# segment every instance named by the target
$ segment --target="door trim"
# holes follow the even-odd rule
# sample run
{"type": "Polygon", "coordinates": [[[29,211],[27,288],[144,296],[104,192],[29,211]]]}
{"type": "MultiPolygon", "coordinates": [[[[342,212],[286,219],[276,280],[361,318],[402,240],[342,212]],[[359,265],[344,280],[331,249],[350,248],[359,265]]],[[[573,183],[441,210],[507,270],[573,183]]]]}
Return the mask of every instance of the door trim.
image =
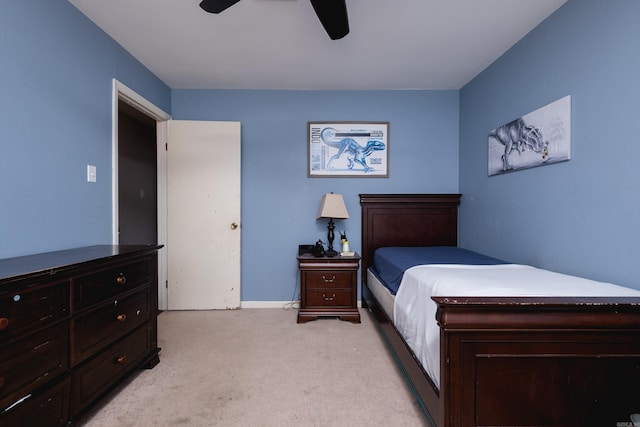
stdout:
{"type": "Polygon", "coordinates": [[[123,101],[156,121],[157,125],[157,187],[158,245],[165,245],[158,253],[158,308],[165,311],[167,304],[167,290],[166,286],[167,276],[166,242],[167,236],[166,160],[166,121],[171,119],[170,115],[119,81],[114,78],[112,88],[112,243],[116,246],[119,242],[119,222],[118,218],[119,206],[118,181],[118,100],[123,101]]]}

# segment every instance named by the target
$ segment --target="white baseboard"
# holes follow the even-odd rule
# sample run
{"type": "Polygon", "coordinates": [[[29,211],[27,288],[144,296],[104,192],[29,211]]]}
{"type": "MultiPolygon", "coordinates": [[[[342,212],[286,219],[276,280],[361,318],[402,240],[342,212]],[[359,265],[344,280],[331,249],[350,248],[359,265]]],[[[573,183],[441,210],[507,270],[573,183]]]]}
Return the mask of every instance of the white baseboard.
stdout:
{"type": "Polygon", "coordinates": [[[297,302],[285,301],[241,301],[240,308],[277,308],[290,307],[293,303],[297,308],[297,302]]]}
{"type": "MultiPolygon", "coordinates": [[[[286,301],[241,301],[240,308],[292,308],[293,304],[296,309],[298,306],[298,302],[286,301]]],[[[360,309],[362,307],[361,302],[362,301],[358,301],[357,305],[360,309]]]]}

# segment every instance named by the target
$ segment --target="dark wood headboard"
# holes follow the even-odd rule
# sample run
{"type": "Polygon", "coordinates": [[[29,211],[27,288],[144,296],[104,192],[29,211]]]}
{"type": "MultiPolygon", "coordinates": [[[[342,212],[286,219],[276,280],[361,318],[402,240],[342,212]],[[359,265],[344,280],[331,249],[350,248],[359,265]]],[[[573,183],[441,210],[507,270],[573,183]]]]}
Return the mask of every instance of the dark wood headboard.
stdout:
{"type": "Polygon", "coordinates": [[[460,194],[360,194],[362,234],[362,282],[366,284],[366,271],[371,266],[375,249],[386,246],[457,246],[458,212],[458,207],[460,200],[460,194]]]}

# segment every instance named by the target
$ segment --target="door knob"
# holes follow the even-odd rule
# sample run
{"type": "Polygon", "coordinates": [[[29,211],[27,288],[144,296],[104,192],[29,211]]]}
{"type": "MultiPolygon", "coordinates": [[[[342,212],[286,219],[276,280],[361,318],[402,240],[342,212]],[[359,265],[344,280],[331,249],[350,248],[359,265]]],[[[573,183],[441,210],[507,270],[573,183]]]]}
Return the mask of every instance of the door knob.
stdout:
{"type": "Polygon", "coordinates": [[[234,230],[238,228],[238,224],[235,222],[234,221],[231,225],[231,229],[234,230]]]}

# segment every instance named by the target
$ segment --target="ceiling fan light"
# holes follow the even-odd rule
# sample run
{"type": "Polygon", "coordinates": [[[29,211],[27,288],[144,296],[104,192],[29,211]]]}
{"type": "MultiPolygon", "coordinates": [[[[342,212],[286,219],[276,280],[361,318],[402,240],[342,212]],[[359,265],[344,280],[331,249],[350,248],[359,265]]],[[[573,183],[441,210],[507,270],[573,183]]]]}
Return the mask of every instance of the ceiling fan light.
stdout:
{"type": "Polygon", "coordinates": [[[231,6],[239,2],[241,0],[201,0],[200,7],[207,12],[212,13],[219,13],[225,10],[231,6]]]}

